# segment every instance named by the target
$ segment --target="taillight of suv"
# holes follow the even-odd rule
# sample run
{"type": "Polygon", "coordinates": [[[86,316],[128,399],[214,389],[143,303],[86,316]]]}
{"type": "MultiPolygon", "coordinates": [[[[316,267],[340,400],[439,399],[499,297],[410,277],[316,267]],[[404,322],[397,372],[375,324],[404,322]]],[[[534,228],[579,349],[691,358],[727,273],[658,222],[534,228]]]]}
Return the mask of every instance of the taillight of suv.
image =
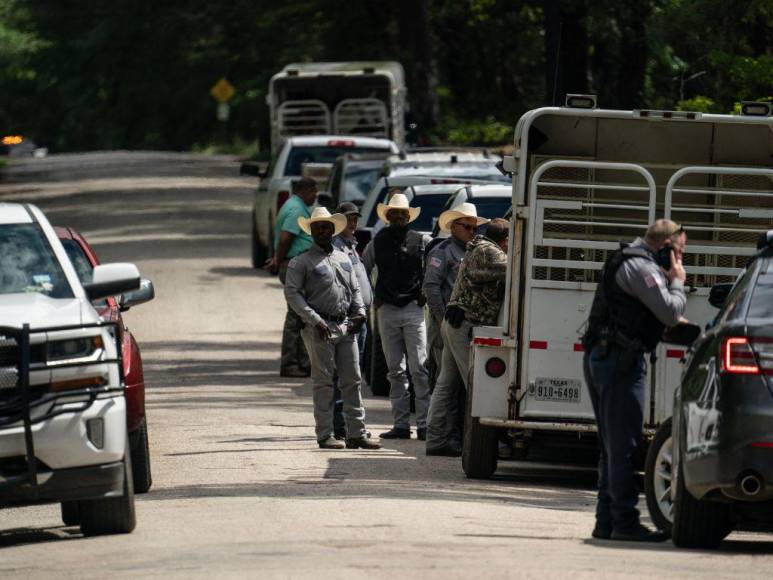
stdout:
{"type": "Polygon", "coordinates": [[[720,350],[721,358],[721,372],[727,374],[760,374],[773,375],[773,338],[763,337],[728,337],[723,339],[720,350]]]}

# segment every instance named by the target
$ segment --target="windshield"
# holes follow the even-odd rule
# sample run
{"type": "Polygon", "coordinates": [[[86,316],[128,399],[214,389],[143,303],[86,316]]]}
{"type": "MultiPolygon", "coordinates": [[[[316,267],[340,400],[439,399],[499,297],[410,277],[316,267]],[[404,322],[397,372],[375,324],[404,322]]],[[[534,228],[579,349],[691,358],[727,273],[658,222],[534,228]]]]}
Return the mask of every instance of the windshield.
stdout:
{"type": "Polygon", "coordinates": [[[344,179],[342,191],[339,202],[346,201],[350,201],[361,204],[365,201],[372,186],[378,178],[382,165],[382,163],[371,167],[356,167],[346,173],[344,179]]]}
{"type": "Polygon", "coordinates": [[[284,172],[284,176],[297,176],[302,174],[302,163],[326,163],[333,164],[339,156],[346,154],[361,153],[382,153],[386,150],[382,148],[335,147],[325,146],[301,146],[294,147],[290,150],[284,172]]]}
{"type": "Polygon", "coordinates": [[[411,201],[410,205],[414,207],[421,207],[421,212],[417,219],[410,224],[410,228],[417,231],[426,232],[430,232],[433,228],[449,197],[450,193],[444,194],[417,195],[411,201]]]}
{"type": "Polygon", "coordinates": [[[0,294],[29,293],[41,293],[53,298],[74,298],[73,292],[52,249],[39,226],[35,224],[2,224],[0,228],[0,294]]]}
{"type": "Polygon", "coordinates": [[[470,200],[476,207],[478,215],[489,219],[498,218],[502,218],[510,208],[511,204],[511,198],[507,197],[499,197],[495,198],[475,198],[470,200]]]}

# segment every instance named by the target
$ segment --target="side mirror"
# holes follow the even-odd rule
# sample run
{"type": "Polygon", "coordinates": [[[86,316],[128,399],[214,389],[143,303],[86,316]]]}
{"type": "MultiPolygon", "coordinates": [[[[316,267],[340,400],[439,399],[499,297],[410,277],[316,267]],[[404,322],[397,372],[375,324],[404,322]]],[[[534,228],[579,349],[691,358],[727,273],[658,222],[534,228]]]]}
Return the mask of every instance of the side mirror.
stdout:
{"type": "Polygon", "coordinates": [[[151,280],[147,279],[141,279],[139,289],[123,293],[118,302],[119,307],[122,312],[128,310],[132,307],[153,300],[155,297],[155,293],[154,286],[151,280]]]}
{"type": "Polygon", "coordinates": [[[699,325],[688,323],[679,323],[679,324],[665,331],[662,338],[664,342],[687,347],[691,346],[701,334],[701,329],[699,325]]]}
{"type": "Polygon", "coordinates": [[[332,194],[326,191],[320,191],[317,195],[317,202],[319,206],[326,207],[329,209],[333,207],[333,199],[332,194]]]}
{"type": "Polygon", "coordinates": [[[120,294],[129,291],[138,289],[140,286],[140,275],[136,265],[129,263],[113,263],[94,266],[92,282],[84,285],[83,286],[88,298],[92,301],[120,294]]]}
{"type": "Polygon", "coordinates": [[[731,283],[724,283],[720,284],[716,284],[711,288],[708,300],[710,304],[716,308],[722,308],[726,301],[734,285],[731,283]]]}

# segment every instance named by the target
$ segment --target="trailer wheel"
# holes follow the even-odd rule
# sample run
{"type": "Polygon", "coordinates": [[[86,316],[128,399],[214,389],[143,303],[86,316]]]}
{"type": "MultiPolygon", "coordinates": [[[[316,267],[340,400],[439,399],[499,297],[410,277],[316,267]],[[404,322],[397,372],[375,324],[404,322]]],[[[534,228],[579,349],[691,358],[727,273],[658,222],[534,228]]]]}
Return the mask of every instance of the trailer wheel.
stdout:
{"type": "Polygon", "coordinates": [[[496,472],[498,456],[498,442],[496,429],[480,424],[479,418],[472,416],[473,383],[470,376],[468,384],[464,429],[462,456],[462,464],[466,477],[473,479],[489,479],[496,472]]]}
{"type": "Polygon", "coordinates": [[[251,256],[252,266],[255,270],[261,268],[265,263],[267,259],[267,252],[265,247],[261,243],[257,234],[255,209],[252,213],[251,238],[251,256]]]}
{"type": "Polygon", "coordinates": [[[131,452],[134,492],[139,494],[148,492],[152,484],[151,462],[146,418],[143,418],[139,427],[134,431],[129,434],[129,439],[131,452]]]}
{"type": "Polygon", "coordinates": [[[644,473],[645,473],[644,484],[646,501],[651,518],[657,528],[670,534],[672,530],[673,520],[673,504],[671,496],[673,479],[672,432],[672,421],[670,417],[659,428],[650,444],[646,457],[644,473]]]}
{"type": "Polygon", "coordinates": [[[66,501],[61,503],[61,517],[64,524],[68,526],[73,526],[80,525],[81,521],[78,503],[77,501],[66,501]]]}
{"type": "Polygon", "coordinates": [[[79,508],[81,520],[81,530],[85,536],[91,536],[132,532],[136,525],[135,505],[130,453],[127,452],[124,458],[124,474],[123,495],[119,497],[112,497],[93,500],[84,500],[79,502],[79,508]]]}
{"type": "Polygon", "coordinates": [[[694,498],[685,486],[681,463],[678,467],[678,476],[675,481],[676,491],[673,516],[672,537],[673,543],[679,548],[715,549],[733,529],[732,514],[730,504],[698,500],[694,498]]]}

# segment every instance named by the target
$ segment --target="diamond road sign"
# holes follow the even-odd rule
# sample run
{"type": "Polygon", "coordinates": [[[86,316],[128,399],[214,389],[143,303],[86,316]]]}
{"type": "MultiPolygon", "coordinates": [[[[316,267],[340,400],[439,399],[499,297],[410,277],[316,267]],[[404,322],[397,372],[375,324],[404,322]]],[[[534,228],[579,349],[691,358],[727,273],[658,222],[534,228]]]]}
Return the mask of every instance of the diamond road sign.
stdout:
{"type": "Polygon", "coordinates": [[[235,93],[235,88],[225,78],[221,78],[210,90],[211,96],[219,103],[226,103],[232,99],[235,93]]]}

